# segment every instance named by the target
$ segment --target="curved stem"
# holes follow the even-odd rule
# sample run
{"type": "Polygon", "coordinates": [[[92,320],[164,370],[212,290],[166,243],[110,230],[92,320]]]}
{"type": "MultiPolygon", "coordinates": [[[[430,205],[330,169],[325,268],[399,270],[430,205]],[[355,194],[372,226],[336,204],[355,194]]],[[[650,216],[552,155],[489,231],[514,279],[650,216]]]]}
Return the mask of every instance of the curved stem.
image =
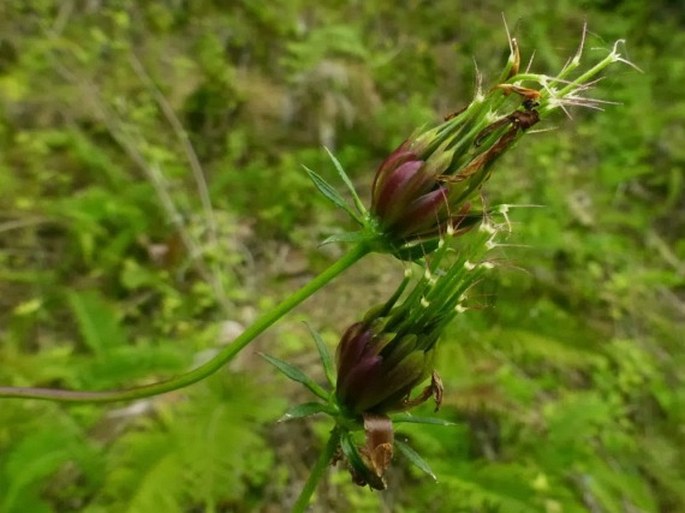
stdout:
{"type": "Polygon", "coordinates": [[[337,428],[334,428],[326,445],[319,457],[306,482],[295,503],[292,508],[291,513],[303,513],[309,504],[311,497],[324,473],[331,461],[339,444],[339,434],[337,428]]]}
{"type": "Polygon", "coordinates": [[[27,387],[0,387],[0,398],[28,398],[66,402],[79,402],[102,403],[143,398],[168,392],[188,386],[201,380],[216,372],[232,359],[253,340],[287,313],[362,258],[371,251],[370,245],[360,243],[304,286],[292,294],[271,310],[261,316],[231,343],[225,347],[209,361],[190,371],[167,380],[148,385],[121,390],[97,391],[77,391],[27,387]]]}

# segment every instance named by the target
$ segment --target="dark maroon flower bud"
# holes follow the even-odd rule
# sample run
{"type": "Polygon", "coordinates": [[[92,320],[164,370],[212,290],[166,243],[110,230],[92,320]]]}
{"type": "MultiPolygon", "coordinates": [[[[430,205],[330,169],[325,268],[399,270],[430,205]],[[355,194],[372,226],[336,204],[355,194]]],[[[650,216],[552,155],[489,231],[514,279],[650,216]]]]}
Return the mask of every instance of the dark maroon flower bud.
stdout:
{"type": "Polygon", "coordinates": [[[489,221],[483,223],[482,228],[457,252],[450,243],[451,237],[441,239],[434,253],[417,275],[412,268],[406,270],[404,279],[390,299],[384,304],[370,310],[362,320],[351,325],[344,333],[338,345],[336,355],[337,370],[336,399],[345,415],[356,417],[364,413],[382,414],[408,408],[433,396],[439,401],[441,394],[440,378],[432,371],[436,345],[444,328],[453,318],[464,310],[462,303],[468,290],[492,264],[481,261],[494,243],[494,239],[500,228],[489,221]],[[410,398],[412,390],[428,378],[432,377],[430,386],[416,398],[410,398]]]}
{"type": "Polygon", "coordinates": [[[369,412],[381,413],[401,409],[413,388],[430,376],[433,363],[434,341],[421,340],[418,334],[395,335],[383,332],[378,322],[361,322],[353,325],[345,332],[338,347],[337,354],[338,377],[336,390],[339,403],[354,415],[369,412]]]}
{"type": "Polygon", "coordinates": [[[457,233],[466,231],[479,222],[482,215],[470,211],[472,202],[479,194],[481,186],[488,178],[490,168],[496,159],[513,144],[520,132],[537,123],[539,116],[531,107],[516,111],[493,122],[488,121],[488,110],[484,108],[486,101],[471,106],[435,128],[405,141],[379,166],[373,183],[371,213],[378,221],[380,230],[393,247],[434,239],[448,232],[457,233]]]}

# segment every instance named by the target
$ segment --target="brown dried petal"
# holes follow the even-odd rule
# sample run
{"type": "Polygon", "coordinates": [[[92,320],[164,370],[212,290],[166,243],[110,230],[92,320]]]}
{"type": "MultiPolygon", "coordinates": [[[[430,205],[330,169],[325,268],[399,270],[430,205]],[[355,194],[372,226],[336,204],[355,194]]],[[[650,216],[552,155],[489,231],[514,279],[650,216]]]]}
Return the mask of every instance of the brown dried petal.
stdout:
{"type": "Polygon", "coordinates": [[[366,440],[366,446],[362,451],[362,455],[368,459],[369,467],[378,478],[382,479],[386,471],[389,467],[393,456],[393,450],[394,434],[391,420],[384,415],[369,413],[365,413],[363,417],[366,440]]]}

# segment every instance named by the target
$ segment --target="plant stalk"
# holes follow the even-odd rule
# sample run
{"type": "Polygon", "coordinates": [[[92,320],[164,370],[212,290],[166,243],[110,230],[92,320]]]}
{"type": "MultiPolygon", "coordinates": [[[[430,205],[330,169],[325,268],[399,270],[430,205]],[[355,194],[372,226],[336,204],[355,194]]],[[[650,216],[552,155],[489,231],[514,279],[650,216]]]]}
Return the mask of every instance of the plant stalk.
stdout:
{"type": "Polygon", "coordinates": [[[339,433],[337,428],[334,428],[324,449],[320,455],[296,501],[291,510],[291,513],[304,513],[319,482],[322,478],[334,455],[339,443],[339,433]]]}
{"type": "Polygon", "coordinates": [[[103,403],[134,400],[161,394],[186,387],[204,379],[217,371],[230,361],[253,340],[291,310],[369,253],[372,249],[369,244],[360,243],[304,286],[292,294],[271,310],[261,316],[232,342],[211,359],[195,369],[166,380],[148,385],[120,390],[96,391],[78,391],[31,387],[0,387],[0,398],[27,398],[78,403],[103,403]]]}

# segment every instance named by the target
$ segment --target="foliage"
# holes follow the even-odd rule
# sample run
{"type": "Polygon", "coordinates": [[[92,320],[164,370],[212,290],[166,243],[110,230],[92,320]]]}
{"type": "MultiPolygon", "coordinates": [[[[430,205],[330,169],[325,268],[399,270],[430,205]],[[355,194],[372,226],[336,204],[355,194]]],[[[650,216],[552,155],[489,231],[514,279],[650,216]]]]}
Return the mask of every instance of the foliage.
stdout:
{"type": "MultiPolygon", "coordinates": [[[[442,417],[454,426],[398,425],[397,437],[419,452],[439,478],[437,484],[401,457],[389,472],[389,491],[378,494],[354,488],[345,472],[334,472],[317,493],[316,511],[685,512],[685,405],[683,332],[685,327],[684,150],[685,12],[678,2],[598,1],[460,6],[449,0],[399,3],[387,1],[313,3],[302,0],[214,2],[111,2],[6,0],[0,11],[0,383],[94,389],[143,384],[197,366],[286,290],[293,290],[340,251],[335,244],[311,250],[337,227],[348,229],[344,215],[315,194],[302,163],[333,182],[338,176],[321,144],[331,147],[366,199],[374,167],[417,126],[462,107],[473,93],[475,58],[482,73],[498,70],[507,49],[499,12],[504,11],[524,52],[535,49],[537,66],[555,70],[576,46],[584,18],[591,28],[590,48],[626,37],[630,56],[645,72],[626,71],[598,84],[594,94],[618,103],[599,113],[572,110],[573,120],[558,118],[556,131],[531,135],[508,155],[487,184],[487,202],[543,206],[510,210],[514,242],[526,246],[500,248],[500,270],[482,282],[476,304],[451,327],[439,354],[445,394],[442,417]]],[[[261,359],[248,353],[206,383],[152,400],[105,408],[3,400],[0,413],[0,512],[277,511],[299,490],[325,433],[315,420],[275,424],[287,405],[307,400],[261,359]]],[[[372,259],[299,310],[331,345],[344,327],[400,282],[401,266],[386,267],[372,259]]],[[[262,351],[287,359],[324,382],[309,335],[298,321],[288,321],[260,341],[262,351]]]]}

